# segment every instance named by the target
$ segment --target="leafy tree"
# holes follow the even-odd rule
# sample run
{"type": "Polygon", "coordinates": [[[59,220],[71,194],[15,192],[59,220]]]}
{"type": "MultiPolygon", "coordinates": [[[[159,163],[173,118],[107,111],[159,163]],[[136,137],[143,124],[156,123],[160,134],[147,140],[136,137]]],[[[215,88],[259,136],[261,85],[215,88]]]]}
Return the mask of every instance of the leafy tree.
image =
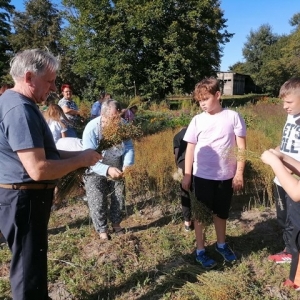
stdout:
{"type": "Polygon", "coordinates": [[[251,31],[247,41],[244,46],[243,50],[243,54],[245,58],[245,63],[238,62],[229,68],[230,70],[236,72],[250,75],[254,80],[256,84],[261,86],[262,90],[275,96],[278,96],[278,93],[281,86],[285,81],[294,76],[300,76],[300,13],[296,13],[290,20],[290,24],[296,28],[290,33],[292,34],[280,36],[273,34],[269,25],[263,25],[256,31],[251,31]]]}
{"type": "Polygon", "coordinates": [[[295,13],[297,14],[294,14],[292,18],[291,18],[289,22],[291,26],[298,27],[299,29],[300,25],[300,13],[295,13]]]}
{"type": "Polygon", "coordinates": [[[53,53],[57,55],[61,52],[60,42],[59,41],[61,30],[62,19],[55,5],[49,0],[29,0],[25,2],[25,12],[15,12],[13,20],[14,33],[10,36],[10,41],[13,48],[14,52],[30,48],[47,48],[53,53]]]}
{"type": "Polygon", "coordinates": [[[289,74],[289,77],[296,76],[300,77],[300,27],[298,27],[288,38],[286,45],[282,49],[282,63],[284,64],[288,74],[289,74]]]}
{"type": "Polygon", "coordinates": [[[244,68],[247,74],[251,76],[257,85],[261,85],[259,74],[261,68],[263,63],[264,53],[267,48],[276,43],[279,37],[275,34],[273,34],[271,27],[267,24],[261,25],[257,31],[250,31],[250,33],[247,37],[247,41],[244,45],[242,52],[245,59],[245,63],[244,68]]]}
{"type": "Polygon", "coordinates": [[[72,58],[67,56],[66,50],[60,42],[62,29],[62,14],[57,8],[57,6],[49,0],[29,0],[25,2],[25,12],[16,12],[13,19],[14,33],[10,36],[10,41],[13,48],[14,52],[30,48],[35,48],[48,49],[55,55],[59,56],[61,61],[61,70],[57,79],[57,86],[60,87],[62,83],[67,82],[72,84],[75,91],[80,95],[80,89],[81,81],[80,77],[73,73],[71,69],[72,62],[72,58]]]}
{"type": "Polygon", "coordinates": [[[11,0],[0,0],[0,77],[6,73],[9,65],[9,58],[8,53],[11,49],[8,39],[8,37],[10,34],[11,29],[10,24],[10,18],[15,8],[14,6],[10,4],[11,0]]]}
{"type": "Polygon", "coordinates": [[[266,48],[263,52],[261,59],[261,67],[257,75],[258,80],[259,84],[263,87],[264,91],[269,93],[275,96],[277,96],[280,88],[283,83],[291,77],[300,76],[300,63],[299,59],[300,55],[300,27],[298,27],[289,35],[285,35],[278,38],[277,42],[266,48]]]}
{"type": "Polygon", "coordinates": [[[229,70],[233,72],[238,73],[244,74],[246,72],[244,67],[245,65],[245,63],[238,61],[238,62],[234,64],[231,66],[229,66],[229,70]]]}
{"type": "Polygon", "coordinates": [[[264,92],[272,94],[274,96],[278,96],[279,90],[282,84],[290,77],[290,73],[285,59],[284,60],[284,55],[285,49],[289,42],[289,36],[283,36],[278,39],[276,43],[270,46],[265,49],[261,59],[261,67],[257,75],[259,79],[258,81],[264,92]]]}
{"type": "Polygon", "coordinates": [[[116,1],[100,0],[64,0],[63,3],[66,7],[65,16],[69,24],[64,30],[63,37],[63,44],[69,48],[69,56],[74,59],[73,71],[88,79],[95,92],[101,86],[105,86],[111,93],[133,95],[135,87],[139,95],[162,98],[168,93],[183,92],[190,92],[198,80],[205,76],[214,75],[219,68],[222,51],[221,45],[227,43],[232,36],[226,29],[226,22],[218,0],[193,1],[183,0],[155,0],[151,1],[139,0],[120,0],[116,1]]]}

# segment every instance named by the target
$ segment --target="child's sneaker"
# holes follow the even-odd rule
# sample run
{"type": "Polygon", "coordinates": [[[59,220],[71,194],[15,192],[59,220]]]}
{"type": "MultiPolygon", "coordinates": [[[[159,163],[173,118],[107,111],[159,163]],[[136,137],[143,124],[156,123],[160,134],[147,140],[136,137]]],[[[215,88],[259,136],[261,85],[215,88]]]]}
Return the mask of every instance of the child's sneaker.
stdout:
{"type": "Polygon", "coordinates": [[[210,269],[214,268],[217,264],[216,261],[215,261],[208,256],[207,256],[205,252],[204,252],[197,255],[196,256],[196,262],[200,264],[205,269],[210,269]]]}
{"type": "Polygon", "coordinates": [[[282,252],[272,255],[271,254],[268,258],[269,261],[272,261],[276,263],[276,264],[287,263],[291,263],[292,259],[292,255],[288,253],[283,251],[284,252],[282,252]]]}
{"type": "Polygon", "coordinates": [[[221,254],[226,262],[233,262],[237,260],[237,258],[235,254],[232,250],[227,243],[225,244],[224,248],[219,248],[216,242],[215,246],[215,250],[220,254],[221,254]]]}
{"type": "Polygon", "coordinates": [[[186,225],[185,223],[184,227],[185,231],[189,232],[190,231],[194,230],[194,228],[193,221],[190,225],[186,225]]]}
{"type": "Polygon", "coordinates": [[[300,287],[292,282],[290,279],[287,279],[283,284],[283,286],[292,288],[296,291],[300,291],[300,287]]]}
{"type": "Polygon", "coordinates": [[[184,228],[186,232],[192,231],[192,229],[190,225],[184,225],[184,228]]]}

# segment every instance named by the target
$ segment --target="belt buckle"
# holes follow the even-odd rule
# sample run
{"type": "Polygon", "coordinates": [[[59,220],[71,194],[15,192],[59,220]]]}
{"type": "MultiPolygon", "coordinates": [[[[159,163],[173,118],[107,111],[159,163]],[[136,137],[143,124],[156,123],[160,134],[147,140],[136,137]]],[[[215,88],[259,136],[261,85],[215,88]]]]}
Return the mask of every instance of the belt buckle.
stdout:
{"type": "Polygon", "coordinates": [[[12,189],[14,190],[18,190],[19,188],[17,184],[12,184],[12,189]]]}

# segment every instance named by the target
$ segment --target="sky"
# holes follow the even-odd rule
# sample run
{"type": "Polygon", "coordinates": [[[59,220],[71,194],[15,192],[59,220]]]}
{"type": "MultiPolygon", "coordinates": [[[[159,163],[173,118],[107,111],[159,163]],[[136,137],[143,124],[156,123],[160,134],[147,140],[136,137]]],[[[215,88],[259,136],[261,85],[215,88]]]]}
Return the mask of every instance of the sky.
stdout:
{"type": "MultiPolygon", "coordinates": [[[[247,41],[247,37],[250,33],[250,31],[257,31],[261,25],[266,24],[270,25],[274,34],[290,34],[293,28],[290,26],[289,21],[293,15],[300,12],[300,0],[224,0],[220,0],[221,4],[221,8],[224,12],[224,18],[227,19],[226,26],[229,33],[235,33],[229,43],[225,44],[220,69],[222,71],[228,71],[228,67],[238,62],[243,62],[242,48],[247,41]]],[[[24,10],[23,0],[11,0],[11,4],[15,6],[17,10],[22,11],[24,10]]],[[[53,3],[60,3],[60,0],[54,0],[53,3]]]]}
{"type": "Polygon", "coordinates": [[[290,34],[293,29],[289,22],[293,15],[300,12],[300,0],[247,0],[249,1],[241,0],[221,0],[221,7],[224,12],[224,18],[228,20],[226,23],[228,32],[235,34],[229,43],[225,44],[221,66],[221,71],[228,71],[228,67],[239,61],[243,63],[244,59],[242,53],[242,49],[247,41],[247,37],[250,33],[250,31],[257,31],[261,25],[266,24],[270,25],[274,34],[282,35],[283,34],[290,34]]]}

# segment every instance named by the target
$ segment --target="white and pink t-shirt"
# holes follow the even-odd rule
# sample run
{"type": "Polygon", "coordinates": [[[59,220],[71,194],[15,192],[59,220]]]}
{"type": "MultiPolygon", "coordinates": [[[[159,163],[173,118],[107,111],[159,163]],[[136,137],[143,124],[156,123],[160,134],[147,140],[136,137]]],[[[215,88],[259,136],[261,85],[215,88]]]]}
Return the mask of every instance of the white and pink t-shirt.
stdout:
{"type": "Polygon", "coordinates": [[[201,178],[215,180],[225,180],[235,177],[237,160],[233,152],[236,148],[236,136],[242,137],[246,137],[246,126],[242,117],[236,112],[232,110],[224,109],[220,112],[213,115],[203,112],[192,119],[187,129],[184,139],[189,143],[196,144],[194,154],[193,171],[193,175],[201,178]]]}
{"type": "Polygon", "coordinates": [[[60,122],[53,120],[51,120],[51,119],[47,121],[49,127],[53,136],[54,141],[55,143],[62,137],[62,133],[67,131],[67,128],[60,122]]]}

